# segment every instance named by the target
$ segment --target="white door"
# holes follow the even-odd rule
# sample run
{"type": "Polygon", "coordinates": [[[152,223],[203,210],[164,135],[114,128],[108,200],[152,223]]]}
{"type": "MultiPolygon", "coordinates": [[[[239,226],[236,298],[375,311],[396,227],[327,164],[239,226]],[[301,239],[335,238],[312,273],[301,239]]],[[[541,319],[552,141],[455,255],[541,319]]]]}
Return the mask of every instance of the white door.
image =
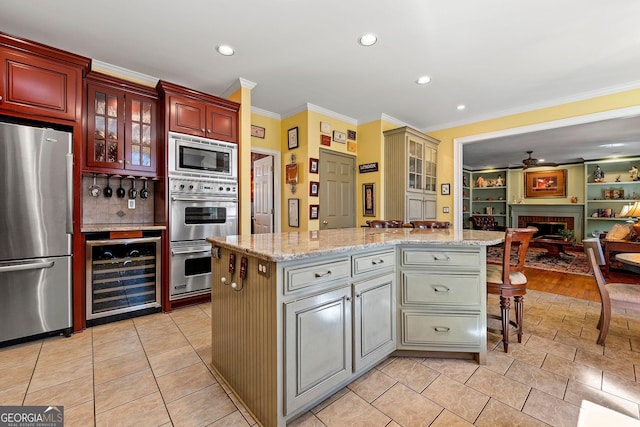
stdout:
{"type": "Polygon", "coordinates": [[[254,234],[265,233],[271,233],[273,230],[273,204],[274,200],[273,193],[273,156],[267,156],[254,162],[253,166],[254,174],[254,234]]]}
{"type": "Polygon", "coordinates": [[[355,157],[326,150],[321,150],[319,159],[320,181],[319,197],[320,207],[319,211],[320,229],[352,228],[356,226],[355,213],[356,209],[355,194],[355,157]]]}

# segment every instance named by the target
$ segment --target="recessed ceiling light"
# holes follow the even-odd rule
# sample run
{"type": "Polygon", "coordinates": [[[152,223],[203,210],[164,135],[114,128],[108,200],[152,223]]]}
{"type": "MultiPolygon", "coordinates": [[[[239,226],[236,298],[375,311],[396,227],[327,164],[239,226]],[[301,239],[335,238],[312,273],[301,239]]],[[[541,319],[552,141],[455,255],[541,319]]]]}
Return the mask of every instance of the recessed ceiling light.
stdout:
{"type": "Polygon", "coordinates": [[[370,46],[374,45],[377,41],[377,37],[375,34],[371,33],[366,33],[359,38],[359,43],[363,46],[370,46]]]}
{"type": "Polygon", "coordinates": [[[234,54],[234,50],[231,46],[225,45],[220,45],[216,47],[216,50],[222,55],[227,56],[231,56],[234,54]]]}
{"type": "Polygon", "coordinates": [[[603,144],[599,145],[599,147],[606,148],[610,148],[624,146],[624,143],[612,143],[608,144],[603,144]]]}
{"type": "Polygon", "coordinates": [[[431,77],[427,76],[428,75],[424,75],[420,77],[416,80],[416,84],[423,85],[427,84],[431,81],[431,77]]]}
{"type": "Polygon", "coordinates": [[[466,109],[466,106],[462,104],[458,105],[457,108],[456,106],[457,110],[462,110],[466,109]]]}

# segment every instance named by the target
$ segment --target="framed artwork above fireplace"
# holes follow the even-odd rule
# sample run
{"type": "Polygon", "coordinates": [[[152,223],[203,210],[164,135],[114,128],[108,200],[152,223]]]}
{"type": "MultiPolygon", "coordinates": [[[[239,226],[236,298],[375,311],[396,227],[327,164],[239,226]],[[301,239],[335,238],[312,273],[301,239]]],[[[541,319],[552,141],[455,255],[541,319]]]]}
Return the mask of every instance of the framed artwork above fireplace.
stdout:
{"type": "Polygon", "coordinates": [[[566,184],[567,169],[561,169],[559,170],[554,170],[530,172],[525,172],[525,198],[532,198],[566,197],[566,184]]]}

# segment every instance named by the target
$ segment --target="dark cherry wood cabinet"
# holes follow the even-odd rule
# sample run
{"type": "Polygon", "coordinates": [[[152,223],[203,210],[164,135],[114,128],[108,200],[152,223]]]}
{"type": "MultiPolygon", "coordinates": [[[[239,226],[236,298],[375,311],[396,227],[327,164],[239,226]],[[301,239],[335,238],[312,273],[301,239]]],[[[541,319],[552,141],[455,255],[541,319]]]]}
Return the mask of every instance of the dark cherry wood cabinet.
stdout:
{"type": "Polygon", "coordinates": [[[88,59],[73,55],[50,47],[0,34],[0,113],[44,120],[49,117],[58,120],[79,121],[81,117],[82,79],[88,63],[88,59]]]}
{"type": "Polygon", "coordinates": [[[159,92],[165,96],[165,105],[168,116],[168,127],[170,131],[230,142],[238,143],[238,116],[239,104],[228,100],[199,92],[166,82],[161,81],[158,86],[159,92]]]}
{"type": "Polygon", "coordinates": [[[86,159],[85,172],[121,173],[125,171],[132,174],[155,177],[157,173],[158,154],[157,131],[157,100],[155,89],[92,72],[87,81],[86,159]]]}

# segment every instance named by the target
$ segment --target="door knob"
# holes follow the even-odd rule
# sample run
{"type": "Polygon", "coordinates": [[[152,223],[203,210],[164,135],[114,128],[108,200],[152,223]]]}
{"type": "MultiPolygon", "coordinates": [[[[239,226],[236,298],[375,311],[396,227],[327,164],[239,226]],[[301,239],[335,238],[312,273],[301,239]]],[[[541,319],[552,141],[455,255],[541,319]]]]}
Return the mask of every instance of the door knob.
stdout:
{"type": "Polygon", "coordinates": [[[328,223],[328,221],[324,220],[323,221],[323,225],[327,225],[328,223]]]}

